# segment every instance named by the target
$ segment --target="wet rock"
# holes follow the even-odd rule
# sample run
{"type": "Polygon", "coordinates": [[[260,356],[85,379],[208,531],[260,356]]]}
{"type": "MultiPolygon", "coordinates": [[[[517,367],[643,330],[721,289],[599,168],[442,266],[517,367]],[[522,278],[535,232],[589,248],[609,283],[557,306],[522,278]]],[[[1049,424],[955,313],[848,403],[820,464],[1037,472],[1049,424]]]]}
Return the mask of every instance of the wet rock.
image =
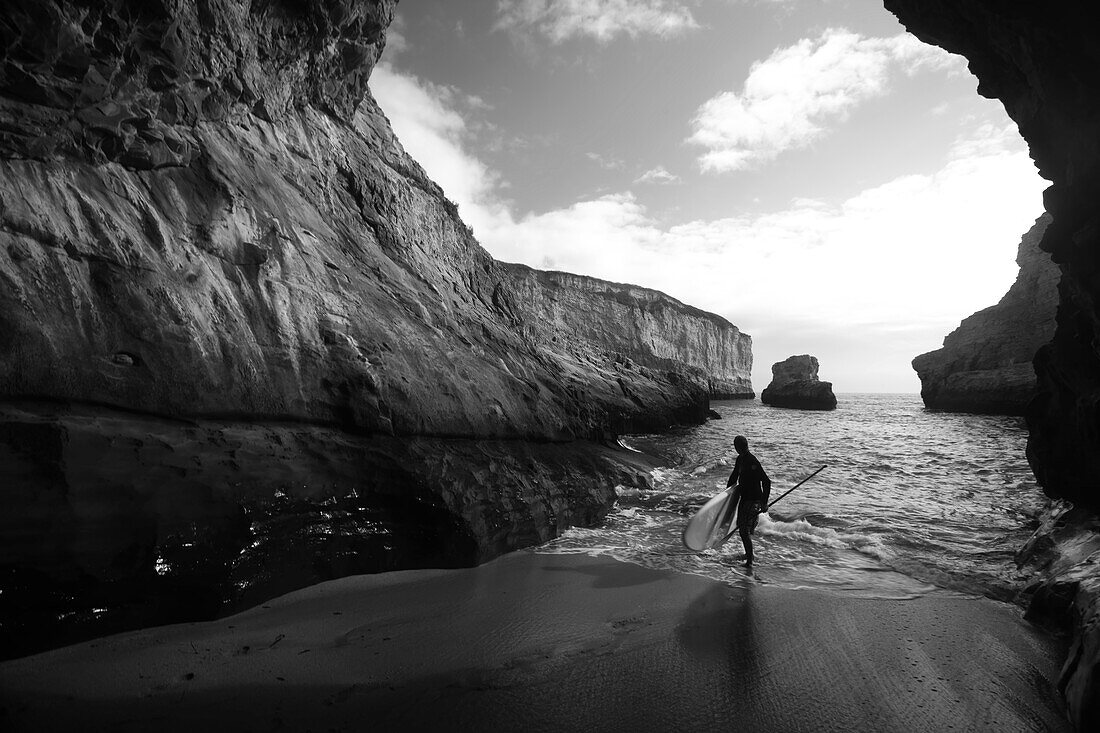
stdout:
{"type": "Polygon", "coordinates": [[[1027,607],[1026,617],[1034,622],[1067,634],[1071,640],[1069,654],[1062,671],[1059,688],[1066,698],[1072,719],[1081,723],[1091,723],[1100,713],[1097,705],[1100,700],[1100,574],[1096,571],[1100,560],[1100,519],[1092,511],[1063,500],[1056,500],[1049,503],[1039,518],[1039,526],[1016,556],[1018,568],[1033,579],[1017,600],[1027,607]]]}
{"type": "Polygon", "coordinates": [[[615,485],[643,485],[648,475],[618,452],[590,442],[544,443],[504,440],[356,435],[338,428],[280,422],[166,419],[99,407],[73,407],[25,402],[20,407],[0,406],[0,480],[6,507],[0,515],[0,603],[4,619],[0,639],[3,656],[13,656],[128,628],[213,617],[303,586],[349,574],[426,567],[460,567],[484,561],[512,548],[546,541],[571,525],[589,525],[601,519],[615,498],[615,485]]]}
{"type": "Polygon", "coordinates": [[[761,395],[761,401],[770,406],[812,410],[834,410],[838,402],[832,391],[832,383],[820,381],[818,377],[819,364],[816,357],[808,355],[790,356],[784,361],[772,364],[772,381],[761,395]]]}

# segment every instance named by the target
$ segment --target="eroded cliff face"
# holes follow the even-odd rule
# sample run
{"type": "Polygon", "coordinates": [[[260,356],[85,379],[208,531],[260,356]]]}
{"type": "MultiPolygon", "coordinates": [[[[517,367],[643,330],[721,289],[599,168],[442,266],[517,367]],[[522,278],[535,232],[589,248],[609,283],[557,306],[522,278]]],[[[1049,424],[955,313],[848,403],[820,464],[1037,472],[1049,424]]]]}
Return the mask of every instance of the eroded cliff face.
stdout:
{"type": "Polygon", "coordinates": [[[404,152],[366,86],[396,4],[390,0],[52,0],[17,0],[0,9],[0,503],[0,610],[7,655],[89,633],[200,616],[348,572],[446,564],[470,564],[599,519],[613,501],[615,484],[645,481],[644,473],[599,443],[623,429],[705,418],[707,391],[688,380],[588,363],[540,347],[522,328],[510,279],[478,244],[441,191],[404,152]]]}
{"type": "Polygon", "coordinates": [[[923,402],[930,408],[968,412],[1013,415],[1024,415],[1029,402],[1037,393],[1033,360],[1038,349],[1047,344],[1054,335],[1059,271],[1048,254],[1040,249],[1039,243],[1050,221],[1050,214],[1043,214],[1020,241],[1017,259],[1020,271],[1015,282],[999,303],[976,313],[963,320],[958,328],[945,338],[943,348],[916,357],[912,363],[921,381],[923,402]]]}
{"type": "Polygon", "coordinates": [[[501,264],[517,295],[516,305],[528,330],[545,348],[621,365],[635,365],[660,372],[670,372],[698,383],[715,399],[752,398],[751,372],[752,366],[751,337],[720,316],[696,309],[655,290],[562,272],[536,270],[521,264],[501,264]]]}
{"type": "MultiPolygon", "coordinates": [[[[1042,175],[1053,182],[1043,199],[1052,219],[1039,244],[1061,269],[1055,334],[1034,358],[1039,394],[1028,409],[1028,458],[1043,489],[1052,498],[1067,499],[1094,515],[1100,508],[1100,210],[1095,203],[1100,199],[1100,48],[1096,43],[1096,23],[1081,3],[1063,0],[1041,3],[1006,3],[995,0],[885,0],[885,5],[919,38],[965,56],[979,81],[978,93],[1001,100],[1023,136],[1042,175]]],[[[1095,591],[1084,591],[1079,579],[1067,583],[1066,591],[1081,597],[1069,603],[1074,633],[1074,651],[1063,672],[1062,688],[1066,692],[1071,718],[1081,731],[1100,728],[1100,606],[1095,591]]],[[[1088,576],[1095,578],[1095,554],[1081,561],[1088,576]]]]}

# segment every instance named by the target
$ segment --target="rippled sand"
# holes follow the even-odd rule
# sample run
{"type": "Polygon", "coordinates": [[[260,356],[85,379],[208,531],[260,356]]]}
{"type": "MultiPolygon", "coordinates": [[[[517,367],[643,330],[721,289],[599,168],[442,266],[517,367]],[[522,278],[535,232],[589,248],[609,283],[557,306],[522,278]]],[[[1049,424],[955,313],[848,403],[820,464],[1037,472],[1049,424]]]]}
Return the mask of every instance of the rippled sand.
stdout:
{"type": "Polygon", "coordinates": [[[171,626],[125,634],[0,664],[0,729],[23,731],[66,730],[520,730],[690,730],[825,731],[1068,730],[1055,687],[1063,646],[1024,623],[1017,608],[985,599],[931,595],[908,600],[867,599],[753,585],[733,586],[698,576],[648,569],[606,558],[522,552],[468,570],[401,572],[341,579],[290,594],[239,615],[212,622],[171,626]]]}

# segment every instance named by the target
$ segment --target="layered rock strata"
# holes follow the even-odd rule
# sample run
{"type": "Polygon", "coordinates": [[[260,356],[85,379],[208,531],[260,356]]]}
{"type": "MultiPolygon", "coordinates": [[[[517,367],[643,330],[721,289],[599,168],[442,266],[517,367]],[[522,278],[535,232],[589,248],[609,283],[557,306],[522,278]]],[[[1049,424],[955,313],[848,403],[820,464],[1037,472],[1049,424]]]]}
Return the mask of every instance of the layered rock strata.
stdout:
{"type": "Polygon", "coordinates": [[[945,338],[943,348],[916,357],[912,363],[921,381],[921,394],[926,407],[954,411],[1014,415],[1024,415],[1027,405],[1037,393],[1035,373],[1032,362],[1038,349],[1050,341],[1054,333],[1059,271],[1048,254],[1039,248],[1039,243],[1050,221],[1050,214],[1043,214],[1021,240],[1016,261],[1021,268],[1016,281],[997,304],[976,313],[963,320],[958,328],[945,338]]]}
{"type": "Polygon", "coordinates": [[[517,295],[516,304],[527,331],[547,348],[586,359],[610,360],[630,368],[648,369],[676,374],[700,383],[714,399],[755,398],[751,383],[752,339],[724,318],[687,305],[658,291],[562,272],[537,270],[520,264],[501,264],[517,295]]]}
{"type": "Polygon", "coordinates": [[[831,410],[836,408],[837,400],[832,391],[832,383],[819,380],[819,363],[816,357],[809,355],[795,355],[772,365],[772,382],[761,392],[761,401],[765,404],[778,407],[813,410],[831,410]]]}
{"type": "Polygon", "coordinates": [[[14,0],[0,10],[0,496],[0,647],[8,654],[129,626],[195,618],[348,572],[431,565],[471,564],[601,518],[614,498],[614,484],[645,482],[645,469],[604,446],[617,433],[706,419],[707,387],[675,374],[586,361],[543,346],[521,323],[511,280],[474,239],[452,204],[401,147],[366,86],[395,10],[392,0],[116,0],[14,0]]]}
{"type": "MultiPolygon", "coordinates": [[[[1084,19],[1081,3],[1063,0],[1041,3],[1005,3],[994,0],[885,0],[885,5],[919,38],[965,56],[979,82],[978,93],[1001,101],[1024,137],[1041,174],[1053,183],[1044,194],[1044,204],[1052,219],[1039,244],[1060,268],[1055,336],[1035,356],[1038,393],[1026,412],[1029,429],[1028,458],[1044,491],[1052,498],[1062,498],[1094,513],[1100,510],[1100,224],[1100,107],[1100,50],[1095,42],[1095,24],[1084,19]]],[[[1100,727],[1100,652],[1095,641],[1067,663],[1065,687],[1071,718],[1081,731],[1100,727]]],[[[1079,637],[1095,633],[1095,622],[1075,628],[1079,637]]],[[[1081,602],[1093,610],[1098,607],[1094,596],[1081,602]]],[[[1089,611],[1079,618],[1096,619],[1089,611]]]]}

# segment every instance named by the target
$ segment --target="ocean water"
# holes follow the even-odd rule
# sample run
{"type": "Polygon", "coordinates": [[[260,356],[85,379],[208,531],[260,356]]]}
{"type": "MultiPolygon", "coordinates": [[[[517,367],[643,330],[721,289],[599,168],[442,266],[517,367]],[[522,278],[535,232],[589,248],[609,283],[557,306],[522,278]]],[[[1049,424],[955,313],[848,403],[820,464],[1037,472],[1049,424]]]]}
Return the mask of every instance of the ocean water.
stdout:
{"type": "Polygon", "coordinates": [[[653,471],[651,489],[618,487],[618,501],[600,528],[574,528],[537,552],[603,554],[637,564],[697,574],[736,584],[758,583],[880,598],[910,598],[930,593],[976,594],[1009,601],[1022,586],[1012,556],[1030,535],[1045,501],[1024,458],[1027,433],[1023,419],[926,411],[918,394],[841,394],[836,411],[820,412],[772,408],[754,400],[712,402],[722,419],[661,434],[626,436],[624,445],[663,457],[667,466],[653,471]],[[736,434],[743,434],[773,481],[773,500],[821,465],[828,467],[762,515],[754,536],[755,568],[742,568],[743,548],[737,535],[719,549],[695,553],[682,546],[681,535],[688,518],[712,496],[723,489],[736,456],[732,443],[736,434]]]}

